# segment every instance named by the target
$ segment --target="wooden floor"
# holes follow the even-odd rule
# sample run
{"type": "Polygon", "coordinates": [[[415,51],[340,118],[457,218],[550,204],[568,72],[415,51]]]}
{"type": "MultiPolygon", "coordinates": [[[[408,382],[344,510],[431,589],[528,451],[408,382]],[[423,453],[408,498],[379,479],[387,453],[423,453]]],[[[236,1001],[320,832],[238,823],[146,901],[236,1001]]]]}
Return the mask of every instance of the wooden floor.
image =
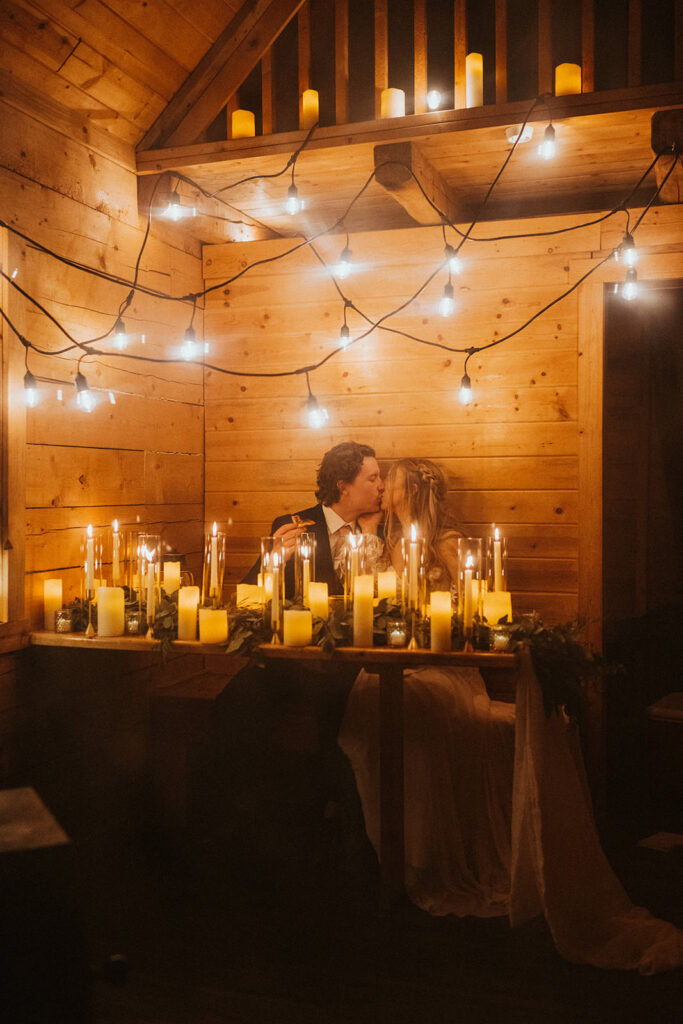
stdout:
{"type": "MultiPolygon", "coordinates": [[[[376,911],[374,858],[363,841],[332,821],[304,848],[316,851],[297,873],[290,865],[283,873],[224,860],[220,850],[199,846],[182,861],[111,853],[106,884],[101,863],[88,907],[93,960],[100,968],[110,953],[125,953],[131,968],[123,984],[98,979],[94,985],[94,1024],[414,1024],[479,1024],[562,1024],[661,1021],[670,1024],[681,1020],[682,971],[647,978],[568,964],[558,956],[542,920],[512,931],[505,920],[434,918],[407,904],[386,918],[376,911]]],[[[682,856],[637,848],[631,816],[627,827],[612,826],[606,846],[631,898],[683,926],[682,856]]]]}

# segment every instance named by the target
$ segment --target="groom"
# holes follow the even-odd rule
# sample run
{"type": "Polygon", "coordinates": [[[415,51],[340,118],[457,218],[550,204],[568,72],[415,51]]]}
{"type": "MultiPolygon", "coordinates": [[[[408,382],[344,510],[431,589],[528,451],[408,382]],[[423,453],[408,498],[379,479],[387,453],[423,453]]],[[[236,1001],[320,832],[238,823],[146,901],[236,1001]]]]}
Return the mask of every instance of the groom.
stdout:
{"type": "MultiPolygon", "coordinates": [[[[384,485],[374,451],[370,446],[350,441],[338,444],[324,454],[317,476],[317,504],[292,515],[283,515],[276,518],[271,527],[271,535],[282,539],[286,558],[285,585],[287,597],[293,596],[294,586],[293,554],[298,536],[304,532],[312,532],[316,539],[315,579],[327,583],[329,595],[338,595],[344,592],[340,577],[340,568],[343,562],[346,537],[351,533],[377,534],[382,515],[381,506],[384,485]]],[[[255,584],[260,567],[260,559],[250,570],[242,582],[255,584]]]]}

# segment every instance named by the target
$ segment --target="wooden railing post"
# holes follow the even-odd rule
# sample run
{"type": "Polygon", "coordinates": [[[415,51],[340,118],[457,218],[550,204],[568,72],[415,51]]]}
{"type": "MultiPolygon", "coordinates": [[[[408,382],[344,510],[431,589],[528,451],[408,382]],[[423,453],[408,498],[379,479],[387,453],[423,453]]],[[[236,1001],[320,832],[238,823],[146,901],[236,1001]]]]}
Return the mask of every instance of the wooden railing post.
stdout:
{"type": "Polygon", "coordinates": [[[272,134],[274,130],[274,108],[273,85],[272,48],[263,55],[261,63],[262,97],[262,135],[272,134]]]}
{"type": "Polygon", "coordinates": [[[306,3],[299,11],[297,24],[298,34],[298,77],[299,99],[299,124],[301,127],[303,120],[302,98],[304,91],[310,88],[311,23],[310,4],[306,3]]]}
{"type": "Polygon", "coordinates": [[[683,80],[683,0],[675,0],[675,35],[674,46],[675,50],[674,57],[674,80],[679,81],[683,80]]]}
{"type": "Polygon", "coordinates": [[[538,94],[553,93],[554,91],[552,57],[552,35],[551,0],[538,0],[538,94]]]}
{"type": "Polygon", "coordinates": [[[507,75],[507,0],[496,0],[495,7],[495,59],[496,63],[495,72],[495,99],[497,104],[506,103],[508,98],[507,75]]]}
{"type": "Polygon", "coordinates": [[[582,92],[594,92],[594,53],[595,23],[594,0],[583,0],[582,5],[581,25],[582,43],[582,92]]]}
{"type": "Polygon", "coordinates": [[[642,0],[629,0],[628,13],[628,78],[627,83],[629,87],[638,87],[641,83],[641,53],[642,0]]]}
{"type": "Polygon", "coordinates": [[[349,72],[348,63],[348,0],[335,0],[335,116],[336,124],[348,124],[348,76],[349,72]]]}
{"type": "Polygon", "coordinates": [[[454,0],[454,109],[464,108],[466,104],[466,65],[467,43],[466,14],[466,0],[454,0]]]}
{"type": "Polygon", "coordinates": [[[414,0],[414,113],[423,113],[427,108],[426,98],[428,89],[427,40],[426,0],[414,0]]]}
{"type": "Polygon", "coordinates": [[[381,112],[381,92],[388,87],[388,21],[387,0],[375,0],[374,9],[374,41],[375,117],[379,119],[381,112]]]}

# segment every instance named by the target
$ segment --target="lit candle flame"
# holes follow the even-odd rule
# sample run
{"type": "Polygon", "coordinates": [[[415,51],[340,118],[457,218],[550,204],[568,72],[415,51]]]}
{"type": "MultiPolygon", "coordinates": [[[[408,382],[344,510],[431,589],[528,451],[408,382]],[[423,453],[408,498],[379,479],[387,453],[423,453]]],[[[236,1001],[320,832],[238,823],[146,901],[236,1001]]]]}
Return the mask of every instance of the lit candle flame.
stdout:
{"type": "Polygon", "coordinates": [[[474,559],[472,555],[468,553],[467,557],[466,558],[466,569],[473,569],[474,565],[474,559]]]}
{"type": "Polygon", "coordinates": [[[273,567],[275,568],[279,568],[280,562],[280,557],[278,553],[273,553],[273,567]]]}
{"type": "Polygon", "coordinates": [[[88,538],[92,538],[93,534],[93,529],[91,524],[89,524],[87,528],[87,534],[88,538]]]}
{"type": "Polygon", "coordinates": [[[417,540],[417,528],[416,524],[411,524],[411,541],[414,541],[413,542],[417,540]]]}
{"type": "Polygon", "coordinates": [[[116,533],[118,532],[118,521],[116,518],[113,523],[113,532],[116,533]]]}
{"type": "Polygon", "coordinates": [[[494,538],[496,541],[500,539],[499,536],[499,530],[500,529],[496,528],[494,530],[494,538]]]}
{"type": "Polygon", "coordinates": [[[218,523],[214,522],[212,531],[214,538],[217,534],[217,524],[218,523]]]}

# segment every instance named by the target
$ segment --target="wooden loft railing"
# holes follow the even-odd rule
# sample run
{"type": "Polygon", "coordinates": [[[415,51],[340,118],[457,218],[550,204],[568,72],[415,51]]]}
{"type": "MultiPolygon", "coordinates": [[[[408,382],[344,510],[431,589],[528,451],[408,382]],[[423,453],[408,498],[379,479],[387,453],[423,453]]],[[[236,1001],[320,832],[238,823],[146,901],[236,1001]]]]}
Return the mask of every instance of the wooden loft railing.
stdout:
{"type": "MultiPolygon", "coordinates": [[[[289,55],[289,66],[293,69],[291,89],[298,85],[300,125],[301,121],[301,94],[310,87],[321,91],[321,107],[334,115],[321,118],[321,124],[345,124],[357,119],[350,116],[350,84],[356,71],[350,60],[350,0],[335,0],[333,5],[307,0],[299,9],[288,31],[267,50],[249,78],[227,103],[228,138],[231,111],[240,105],[256,110],[263,135],[299,127],[282,114],[282,97],[275,88],[274,62],[282,57],[283,44],[297,52],[289,55]],[[326,84],[316,81],[312,71],[312,54],[325,43],[315,37],[314,24],[325,6],[333,40],[333,54],[329,53],[329,65],[334,68],[326,84]]],[[[537,0],[537,14],[528,28],[528,37],[535,40],[535,53],[527,53],[530,65],[536,64],[536,89],[520,99],[553,92],[555,59],[562,49],[561,33],[552,30],[559,9],[552,0],[537,0]]],[[[426,97],[429,84],[428,25],[433,0],[413,0],[412,4],[403,3],[402,10],[412,13],[412,90],[407,90],[408,107],[418,114],[427,111],[426,97]]],[[[488,99],[498,105],[510,100],[509,42],[514,25],[509,24],[509,0],[491,0],[492,22],[486,27],[493,44],[488,59],[493,88],[488,88],[488,99]]],[[[369,24],[374,30],[374,77],[374,116],[379,119],[381,91],[394,83],[390,81],[390,19],[395,12],[390,0],[367,0],[369,24]]],[[[626,38],[625,73],[618,85],[637,89],[642,83],[644,18],[653,14],[643,0],[624,0],[622,33],[626,38]]],[[[582,92],[594,92],[596,80],[596,3],[592,0],[577,0],[573,10],[580,21],[579,39],[573,48],[575,62],[582,65],[582,92]]],[[[466,0],[452,0],[452,108],[465,108],[466,59],[470,29],[466,0]]],[[[683,0],[674,0],[670,25],[664,25],[664,37],[673,40],[673,60],[661,60],[666,81],[683,81],[683,0]]],[[[215,139],[222,138],[226,120],[221,116],[215,139]]],[[[562,5],[565,13],[572,8],[562,5]]]]}

